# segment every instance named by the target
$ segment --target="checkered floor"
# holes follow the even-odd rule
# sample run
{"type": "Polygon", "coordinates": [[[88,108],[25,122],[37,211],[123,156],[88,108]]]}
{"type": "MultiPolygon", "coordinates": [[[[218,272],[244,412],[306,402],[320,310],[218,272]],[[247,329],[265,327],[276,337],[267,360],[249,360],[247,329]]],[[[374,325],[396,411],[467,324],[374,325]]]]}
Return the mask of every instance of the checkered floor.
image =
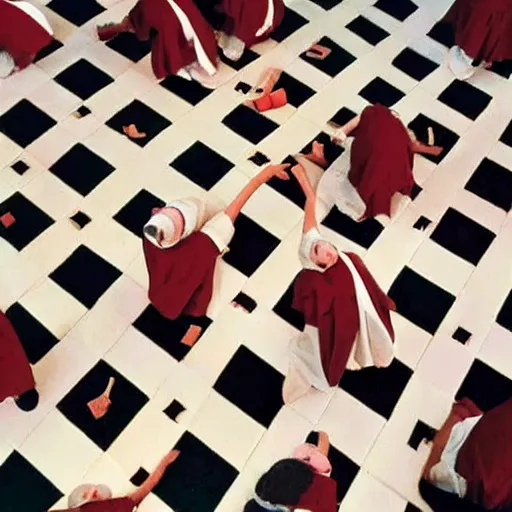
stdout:
{"type": "Polygon", "coordinates": [[[56,40],[34,66],[0,84],[0,212],[12,212],[17,223],[0,233],[0,305],[17,329],[33,366],[42,401],[34,413],[21,413],[9,400],[0,406],[0,510],[38,512],[66,503],[63,497],[81,481],[108,483],[118,496],[130,491],[172,446],[182,449],[182,456],[140,508],[141,512],[233,512],[241,509],[259,474],[319,428],[332,435],[334,475],[338,482],[340,511],[373,512],[428,510],[415,489],[426,453],[421,440],[430,427],[439,428],[455,396],[469,396],[485,410],[512,395],[512,106],[509,62],[476,74],[467,84],[454,79],[443,63],[451,33],[436,24],[451,0],[290,0],[284,22],[269,41],[246,52],[241,62],[221,65],[225,84],[214,93],[172,76],[158,83],[151,73],[149,47],[126,34],[106,45],[94,40],[94,24],[121,19],[134,0],[51,0],[43,9],[54,27],[56,40]],[[397,358],[388,369],[347,372],[335,392],[307,396],[292,407],[282,406],[281,388],[287,365],[287,346],[301,320],[291,311],[289,286],[299,269],[297,254],[304,203],[295,183],[271,182],[258,191],[240,217],[230,253],[222,260],[213,303],[201,340],[191,351],[178,343],[190,320],[165,321],[149,305],[140,233],[152,207],[171,198],[208,193],[226,202],[259,170],[248,158],[257,150],[279,162],[329,132],[328,120],[342,121],[376,101],[395,108],[423,141],[430,125],[445,153],[439,158],[417,157],[414,170],[418,186],[411,206],[384,227],[374,219],[357,224],[335,210],[325,219],[323,232],[343,250],[358,252],[396,303],[397,358]],[[253,85],[263,69],[272,65],[286,70],[280,81],[290,97],[287,107],[260,115],[244,107],[238,83],[253,85]],[[116,376],[111,412],[101,421],[93,421],[85,404],[103,390],[110,376],[116,376]],[[309,60],[303,52],[317,39],[334,50],[324,62],[309,60]],[[258,303],[250,315],[234,310],[229,303],[241,290],[258,303]],[[133,142],[121,134],[123,124],[133,122],[148,136],[133,142]],[[71,114],[82,106],[91,112],[80,120],[71,114]]]}

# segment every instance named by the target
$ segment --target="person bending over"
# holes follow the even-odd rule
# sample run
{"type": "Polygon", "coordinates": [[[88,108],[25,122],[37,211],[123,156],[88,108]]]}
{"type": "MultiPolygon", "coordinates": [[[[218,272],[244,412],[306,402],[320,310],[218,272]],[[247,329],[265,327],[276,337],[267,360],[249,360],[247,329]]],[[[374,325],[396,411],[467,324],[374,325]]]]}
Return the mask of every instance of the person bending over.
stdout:
{"type": "MultiPolygon", "coordinates": [[[[283,165],[269,165],[264,169],[246,185],[229,206],[209,219],[198,231],[201,221],[187,223],[187,208],[182,205],[174,212],[158,213],[172,218],[171,223],[162,217],[157,223],[154,218],[144,229],[143,249],[149,276],[149,298],[154,307],[165,317],[173,320],[184,314],[198,318],[205,317],[213,292],[214,275],[217,259],[227,250],[234,233],[234,224],[241,210],[258,188],[272,178],[289,179],[287,172],[288,164],[283,165]]],[[[193,345],[201,333],[201,328],[194,324],[189,330],[182,341],[189,345],[193,345]]]]}
{"type": "Polygon", "coordinates": [[[380,288],[360,258],[355,254],[341,252],[323,237],[318,230],[315,211],[315,194],[303,167],[297,164],[292,170],[306,196],[305,214],[302,239],[299,251],[299,258],[303,268],[294,282],[292,307],[304,315],[305,329],[301,334],[292,340],[289,370],[283,386],[283,398],[286,403],[291,403],[307,393],[311,386],[322,391],[338,385],[345,369],[356,370],[371,366],[386,367],[393,361],[394,333],[389,312],[395,305],[380,288]]]}

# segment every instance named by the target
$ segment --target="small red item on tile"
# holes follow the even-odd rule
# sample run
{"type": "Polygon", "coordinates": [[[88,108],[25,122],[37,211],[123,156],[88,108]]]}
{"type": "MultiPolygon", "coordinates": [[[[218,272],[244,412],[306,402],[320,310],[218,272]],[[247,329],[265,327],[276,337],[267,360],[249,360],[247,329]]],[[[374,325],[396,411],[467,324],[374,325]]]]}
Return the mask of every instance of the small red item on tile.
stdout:
{"type": "Polygon", "coordinates": [[[6,213],[0,217],[0,221],[5,228],[7,228],[14,224],[17,221],[11,213],[6,213]]]}

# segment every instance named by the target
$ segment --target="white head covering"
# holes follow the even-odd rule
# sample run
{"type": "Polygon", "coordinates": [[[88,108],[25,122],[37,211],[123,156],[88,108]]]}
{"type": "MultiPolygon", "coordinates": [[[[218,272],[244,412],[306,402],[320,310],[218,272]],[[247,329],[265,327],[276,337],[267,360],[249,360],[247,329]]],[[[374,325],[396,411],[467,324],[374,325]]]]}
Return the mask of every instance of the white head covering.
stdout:
{"type": "Polygon", "coordinates": [[[313,247],[315,243],[319,241],[323,241],[329,243],[320,233],[317,228],[314,228],[303,234],[299,248],[299,259],[301,264],[304,269],[315,270],[323,273],[326,269],[319,266],[314,263],[311,258],[311,252],[313,247]]]}
{"type": "Polygon", "coordinates": [[[0,49],[0,78],[6,78],[14,71],[15,67],[15,63],[11,55],[7,51],[0,49]]]}
{"type": "Polygon", "coordinates": [[[175,224],[171,218],[163,213],[157,213],[150,218],[150,219],[143,229],[144,235],[149,241],[159,248],[168,248],[173,246],[175,244],[170,242],[175,237],[175,224]],[[158,234],[163,231],[163,238],[160,244],[158,240],[158,234]]]}
{"type": "Polygon", "coordinates": [[[255,493],[253,498],[256,503],[262,508],[270,512],[289,512],[290,510],[288,507],[281,505],[274,504],[265,500],[261,498],[256,494],[255,493]]]}
{"type": "Polygon", "coordinates": [[[74,489],[71,493],[68,498],[68,508],[77,508],[89,502],[94,500],[87,499],[86,496],[91,490],[96,489],[99,493],[104,499],[109,499],[113,496],[110,488],[105,485],[101,484],[97,485],[91,484],[82,484],[74,489]]]}

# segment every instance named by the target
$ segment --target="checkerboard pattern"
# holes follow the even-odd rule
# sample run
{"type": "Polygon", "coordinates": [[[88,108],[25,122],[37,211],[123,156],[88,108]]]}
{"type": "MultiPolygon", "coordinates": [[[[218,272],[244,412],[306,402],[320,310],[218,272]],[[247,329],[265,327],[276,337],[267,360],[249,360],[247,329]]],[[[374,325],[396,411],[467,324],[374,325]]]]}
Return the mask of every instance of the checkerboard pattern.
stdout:
{"type": "Polygon", "coordinates": [[[451,0],[288,0],[285,19],[270,40],[247,51],[239,63],[222,60],[223,86],[213,92],[174,76],[157,83],[150,69],[150,47],[127,34],[105,45],[94,38],[94,25],[122,18],[134,0],[40,1],[55,30],[55,40],[29,69],[4,81],[0,95],[0,214],[10,212],[17,222],[0,233],[0,307],[16,326],[33,367],[42,400],[35,412],[23,413],[9,400],[0,405],[0,510],[40,512],[65,505],[65,496],[80,482],[106,482],[118,496],[129,492],[172,446],[183,453],[141,507],[141,512],[232,512],[241,510],[261,472],[317,431],[327,430],[334,444],[331,454],[342,512],[430,510],[417,493],[417,481],[427,454],[423,441],[443,423],[454,397],[468,396],[485,410],[512,396],[512,115],[510,63],[501,63],[463,83],[454,79],[443,61],[454,36],[439,22],[451,0]],[[315,392],[289,407],[282,404],[281,389],[288,362],[287,345],[303,321],[291,308],[291,285],[299,269],[297,252],[304,202],[295,182],[271,182],[258,191],[239,218],[231,250],[219,264],[219,278],[202,337],[192,350],[179,342],[191,319],[165,320],[147,303],[147,279],[139,234],[152,208],[177,197],[207,194],[226,203],[260,168],[248,159],[258,151],[274,162],[284,161],[319,137],[328,138],[331,120],[341,124],[375,101],[394,108],[423,141],[430,126],[445,152],[439,157],[415,157],[416,197],[399,216],[382,223],[374,219],[357,224],[335,210],[324,220],[322,230],[341,250],[357,252],[395,302],[396,358],[390,368],[346,372],[338,388],[326,394],[315,392]],[[259,115],[243,105],[245,84],[252,85],[268,65],[285,69],[279,84],[288,92],[288,106],[259,115]],[[93,420],[85,403],[102,393],[111,375],[116,378],[110,411],[102,420],[93,420]],[[333,50],[325,61],[311,60],[305,52],[316,40],[333,50]],[[230,301],[239,294],[258,305],[249,315],[233,308],[230,301]],[[133,122],[148,137],[132,141],[122,134],[122,125],[133,122]]]}

